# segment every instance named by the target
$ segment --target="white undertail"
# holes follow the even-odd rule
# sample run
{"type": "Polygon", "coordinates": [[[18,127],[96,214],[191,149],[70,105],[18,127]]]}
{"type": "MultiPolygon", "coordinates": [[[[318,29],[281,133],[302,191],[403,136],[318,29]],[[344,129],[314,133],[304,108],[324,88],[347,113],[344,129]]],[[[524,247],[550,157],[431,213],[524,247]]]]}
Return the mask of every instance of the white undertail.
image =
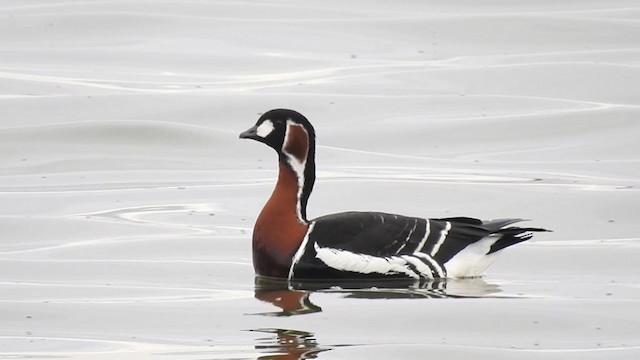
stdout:
{"type": "Polygon", "coordinates": [[[493,262],[496,256],[500,251],[487,255],[492,245],[502,237],[502,235],[494,234],[485,237],[476,242],[469,245],[444,264],[448,277],[453,278],[476,277],[481,276],[484,272],[493,262]]]}

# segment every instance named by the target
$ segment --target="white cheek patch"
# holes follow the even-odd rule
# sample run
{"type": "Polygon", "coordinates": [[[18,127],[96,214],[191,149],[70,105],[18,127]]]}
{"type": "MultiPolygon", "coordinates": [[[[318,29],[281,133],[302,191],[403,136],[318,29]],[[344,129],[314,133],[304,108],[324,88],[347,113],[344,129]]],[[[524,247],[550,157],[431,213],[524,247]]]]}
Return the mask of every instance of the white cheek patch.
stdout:
{"type": "Polygon", "coordinates": [[[274,126],[271,120],[265,120],[259,127],[258,125],[257,132],[256,130],[257,135],[263,138],[267,137],[274,129],[274,126]]]}

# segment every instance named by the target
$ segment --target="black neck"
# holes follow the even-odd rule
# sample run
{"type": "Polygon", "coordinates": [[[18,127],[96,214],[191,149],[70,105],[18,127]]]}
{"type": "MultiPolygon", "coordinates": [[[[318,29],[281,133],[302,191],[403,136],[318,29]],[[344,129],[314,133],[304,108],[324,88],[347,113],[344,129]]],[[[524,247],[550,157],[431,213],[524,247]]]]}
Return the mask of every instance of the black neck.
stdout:
{"type": "Polygon", "coordinates": [[[306,210],[307,204],[315,182],[316,171],[315,166],[315,144],[312,139],[309,144],[309,150],[304,171],[304,184],[301,195],[300,199],[301,213],[303,220],[307,221],[307,214],[306,210]]]}

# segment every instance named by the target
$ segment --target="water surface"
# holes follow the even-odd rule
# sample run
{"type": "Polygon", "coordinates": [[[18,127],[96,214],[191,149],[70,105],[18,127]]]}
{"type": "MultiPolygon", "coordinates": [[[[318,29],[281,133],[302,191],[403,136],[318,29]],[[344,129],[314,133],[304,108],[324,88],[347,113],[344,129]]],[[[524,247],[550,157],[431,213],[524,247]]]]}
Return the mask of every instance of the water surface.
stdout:
{"type": "Polygon", "coordinates": [[[295,358],[343,359],[457,357],[520,359],[632,359],[640,356],[640,191],[640,98],[636,84],[640,83],[640,7],[637,1],[507,1],[442,3],[429,1],[374,2],[304,1],[237,2],[217,1],[8,1],[0,5],[0,313],[0,358],[137,359],[216,359],[295,358]],[[509,217],[533,219],[529,224],[555,230],[505,252],[482,279],[435,282],[422,289],[345,286],[256,286],[251,264],[250,229],[276,178],[275,155],[261,144],[236,139],[264,111],[277,107],[295,108],[312,119],[318,134],[318,181],[308,207],[310,217],[348,210],[373,210],[428,217],[471,216],[487,219],[509,217]]]}

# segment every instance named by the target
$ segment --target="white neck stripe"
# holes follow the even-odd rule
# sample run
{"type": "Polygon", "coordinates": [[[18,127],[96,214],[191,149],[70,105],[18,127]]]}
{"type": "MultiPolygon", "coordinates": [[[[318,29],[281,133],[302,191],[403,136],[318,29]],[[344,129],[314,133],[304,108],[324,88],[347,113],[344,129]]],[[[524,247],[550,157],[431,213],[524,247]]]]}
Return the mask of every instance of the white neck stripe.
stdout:
{"type": "Polygon", "coordinates": [[[301,163],[294,155],[290,154],[285,151],[286,146],[289,140],[290,132],[290,128],[293,126],[300,126],[306,133],[306,129],[290,120],[287,120],[287,124],[283,146],[282,152],[284,153],[289,164],[297,176],[298,182],[297,205],[297,214],[300,221],[304,223],[305,222],[302,216],[301,202],[302,194],[305,182],[304,170],[305,170],[308,153],[307,155],[301,163]]]}

